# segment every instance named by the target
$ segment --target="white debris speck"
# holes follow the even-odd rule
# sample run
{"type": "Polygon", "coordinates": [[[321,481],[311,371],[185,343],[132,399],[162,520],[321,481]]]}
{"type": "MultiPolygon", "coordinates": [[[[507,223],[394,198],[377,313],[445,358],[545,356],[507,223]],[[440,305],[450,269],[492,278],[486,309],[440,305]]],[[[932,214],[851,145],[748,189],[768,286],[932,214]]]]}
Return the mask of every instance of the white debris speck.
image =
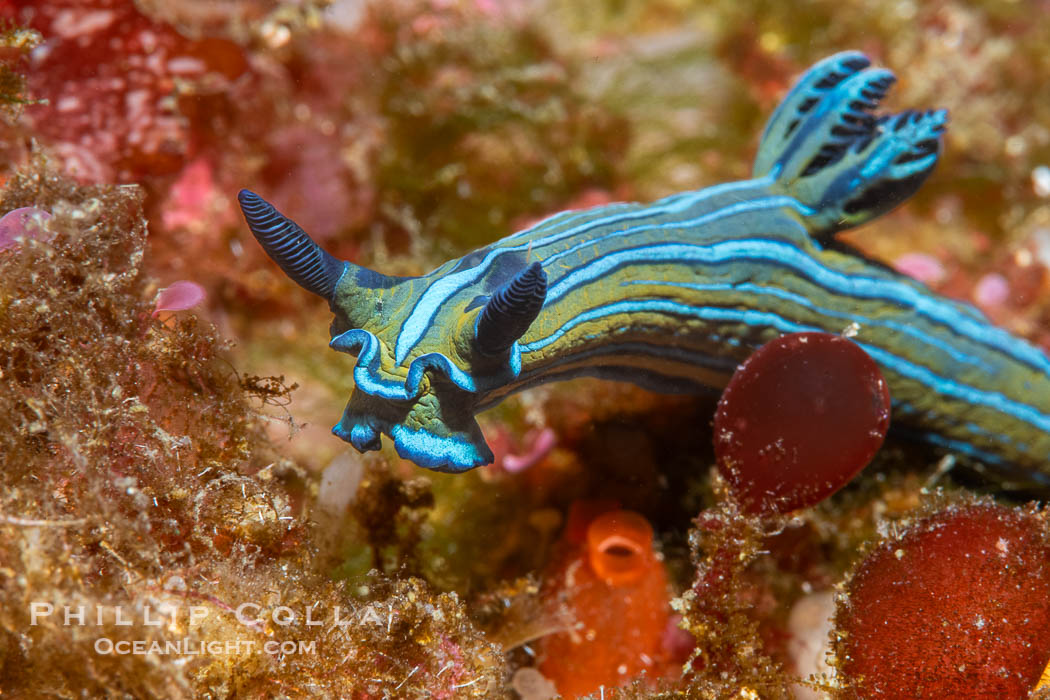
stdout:
{"type": "MultiPolygon", "coordinates": [[[[788,618],[788,634],[787,651],[794,664],[796,674],[802,679],[819,674],[829,674],[831,670],[826,658],[830,645],[830,636],[835,608],[834,593],[829,590],[803,596],[793,605],[788,618]]],[[[796,700],[818,700],[824,696],[816,691],[800,685],[793,685],[792,690],[796,700]]]]}
{"type": "Polygon", "coordinates": [[[167,61],[167,67],[170,72],[177,75],[196,74],[205,72],[206,66],[202,60],[193,57],[185,56],[179,56],[171,59],[167,61]]]}
{"type": "Polygon", "coordinates": [[[184,592],[187,588],[185,581],[182,577],[175,575],[177,576],[172,576],[167,579],[164,584],[164,589],[170,591],[184,592]]]}
{"type": "Polygon", "coordinates": [[[68,112],[75,111],[81,108],[81,101],[79,97],[66,95],[60,98],[56,102],[55,107],[57,112],[68,112]]]}
{"type": "Polygon", "coordinates": [[[347,450],[334,458],[324,470],[318,494],[318,506],[327,513],[334,516],[341,516],[348,505],[354,498],[359,484],[363,475],[363,463],[357,455],[347,450]]]}
{"type": "Polygon", "coordinates": [[[291,38],[291,30],[283,24],[271,21],[267,21],[262,24],[260,32],[263,39],[269,46],[270,48],[275,49],[285,45],[291,38]]]}
{"type": "Polygon", "coordinates": [[[533,667],[524,667],[517,670],[513,675],[511,683],[512,687],[520,696],[524,700],[549,700],[559,695],[553,683],[533,667]]]}
{"type": "Polygon", "coordinates": [[[1050,197],[1050,167],[1044,165],[1040,165],[1033,169],[1031,175],[1033,189],[1036,195],[1040,197],[1050,197]]]}
{"type": "Polygon", "coordinates": [[[364,0],[336,0],[324,10],[324,17],[327,23],[343,31],[352,31],[356,30],[364,18],[366,7],[364,0]]]}
{"type": "Polygon", "coordinates": [[[115,19],[115,13],[109,10],[88,11],[64,10],[57,13],[51,25],[51,31],[64,38],[71,38],[81,35],[94,33],[109,26],[115,19]]]}

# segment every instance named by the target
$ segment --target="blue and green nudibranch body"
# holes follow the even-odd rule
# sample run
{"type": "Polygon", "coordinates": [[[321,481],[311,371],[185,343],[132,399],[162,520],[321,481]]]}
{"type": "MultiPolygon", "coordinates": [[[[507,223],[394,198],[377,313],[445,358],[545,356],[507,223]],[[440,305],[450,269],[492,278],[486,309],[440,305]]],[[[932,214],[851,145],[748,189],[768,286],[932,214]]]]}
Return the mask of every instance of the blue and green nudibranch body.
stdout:
{"type": "Polygon", "coordinates": [[[839,333],[854,322],[859,326],[855,339],[881,367],[892,393],[895,424],[944,446],[1035,477],[1050,472],[1050,361],[1038,349],[994,326],[970,306],[947,299],[835,242],[833,235],[888,211],[913,193],[935,166],[947,117],[942,110],[875,115],[877,105],[895,79],[889,71],[873,68],[863,54],[848,51],[823,60],[804,74],[772,116],[763,134],[751,179],[683,193],[648,204],[617,204],[559,214],[417,278],[389,277],[332,257],[259,196],[244,190],[239,197],[250,228],[274,260],[303,287],[328,299],[334,315],[331,348],[357,356],[354,390],[334,433],[362,451],[379,449],[383,433],[392,438],[398,453],[422,466],[443,471],[463,471],[493,459],[474,416],[513,393],[547,381],[586,375],[631,382],[666,393],[722,388],[738,364],[760,345],[782,333],[811,330],[839,333]]]}

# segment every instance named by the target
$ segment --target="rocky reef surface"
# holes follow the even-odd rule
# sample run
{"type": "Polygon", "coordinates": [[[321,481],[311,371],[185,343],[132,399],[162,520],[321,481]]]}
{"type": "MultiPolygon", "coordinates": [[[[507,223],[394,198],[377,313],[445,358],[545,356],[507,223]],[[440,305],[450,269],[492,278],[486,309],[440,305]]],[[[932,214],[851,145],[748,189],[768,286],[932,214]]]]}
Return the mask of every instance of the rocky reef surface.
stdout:
{"type": "Polygon", "coordinates": [[[622,0],[614,4],[548,0],[63,1],[43,2],[0,3],[0,688],[12,697],[397,698],[584,697],[814,698],[936,697],[978,687],[994,697],[1050,697],[1039,681],[1050,655],[1048,528],[1039,490],[986,480],[979,467],[889,436],[862,474],[824,501],[787,512],[751,513],[716,466],[713,399],[658,396],[626,385],[581,380],[536,388],[481,416],[496,463],[459,476],[429,473],[384,450],[363,458],[329,433],[353,384],[352,359],[327,349],[329,314],[266,259],[237,216],[235,194],[242,186],[260,191],[340,257],[394,274],[415,275],[559,210],[663,195],[747,176],[762,124],[795,75],[818,58],[846,48],[861,49],[901,75],[894,100],[947,107],[952,120],[941,166],[910,204],[849,236],[850,243],[945,294],[974,303],[1001,326],[1050,349],[1050,29],[1045,3],[622,0]]]}

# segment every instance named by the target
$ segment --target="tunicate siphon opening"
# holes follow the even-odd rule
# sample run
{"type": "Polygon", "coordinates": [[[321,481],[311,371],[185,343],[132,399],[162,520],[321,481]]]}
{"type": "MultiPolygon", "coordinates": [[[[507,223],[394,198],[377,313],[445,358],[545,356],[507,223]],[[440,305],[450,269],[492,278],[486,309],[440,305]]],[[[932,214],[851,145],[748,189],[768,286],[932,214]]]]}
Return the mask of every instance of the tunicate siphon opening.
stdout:
{"type": "Polygon", "coordinates": [[[631,511],[619,510],[606,513],[596,518],[587,529],[587,542],[590,566],[606,584],[618,586],[631,584],[639,580],[651,565],[653,558],[652,544],[653,532],[647,520],[639,514],[631,511]]]}

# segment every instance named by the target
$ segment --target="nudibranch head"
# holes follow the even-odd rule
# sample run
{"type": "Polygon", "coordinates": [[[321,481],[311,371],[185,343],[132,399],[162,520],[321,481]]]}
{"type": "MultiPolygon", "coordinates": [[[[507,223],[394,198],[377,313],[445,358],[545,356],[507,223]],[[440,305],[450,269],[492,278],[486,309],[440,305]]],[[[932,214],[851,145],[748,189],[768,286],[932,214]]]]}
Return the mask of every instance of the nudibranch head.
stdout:
{"type": "Polygon", "coordinates": [[[521,363],[517,341],[538,315],[546,297],[547,278],[541,265],[522,256],[505,255],[468,283],[445,293],[439,281],[471,270],[468,259],[448,263],[424,278],[390,277],[332,257],[299,227],[256,194],[243,189],[238,197],[247,223],[267,254],[300,286],[327,299],[336,319],[332,322],[330,348],[356,356],[355,389],[333,433],[363,452],[380,449],[382,433],[391,437],[400,456],[437,471],[463,471],[491,462],[493,456],[474,417],[487,391],[510,382],[520,373],[521,363]]]}

